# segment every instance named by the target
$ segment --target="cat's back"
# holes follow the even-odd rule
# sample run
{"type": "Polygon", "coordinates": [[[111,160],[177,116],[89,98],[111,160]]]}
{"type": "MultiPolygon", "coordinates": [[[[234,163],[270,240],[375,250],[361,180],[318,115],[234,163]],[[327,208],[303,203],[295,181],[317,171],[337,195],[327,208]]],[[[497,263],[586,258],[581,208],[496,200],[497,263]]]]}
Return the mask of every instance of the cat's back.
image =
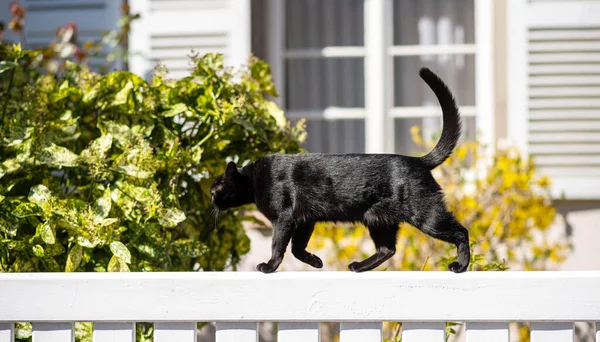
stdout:
{"type": "Polygon", "coordinates": [[[306,182],[310,181],[319,183],[322,179],[330,177],[337,180],[351,180],[359,178],[380,178],[377,176],[390,177],[394,174],[399,175],[405,172],[421,171],[422,166],[418,158],[389,154],[338,154],[316,153],[303,153],[301,154],[275,154],[266,156],[257,161],[270,171],[270,176],[280,181],[291,180],[298,182],[306,182]]]}

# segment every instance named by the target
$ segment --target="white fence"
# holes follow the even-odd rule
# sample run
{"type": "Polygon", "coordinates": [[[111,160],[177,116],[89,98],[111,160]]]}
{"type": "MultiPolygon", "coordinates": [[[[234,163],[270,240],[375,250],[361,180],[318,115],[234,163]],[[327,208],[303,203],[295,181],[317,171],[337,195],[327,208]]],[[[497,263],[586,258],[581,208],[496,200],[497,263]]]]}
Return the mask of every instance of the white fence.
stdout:
{"type": "MultiPolygon", "coordinates": [[[[191,273],[90,273],[0,274],[0,342],[13,341],[13,322],[33,322],[33,342],[73,341],[73,321],[94,322],[94,342],[129,342],[135,340],[135,322],[155,322],[154,342],[183,342],[196,340],[196,322],[216,322],[216,341],[221,342],[254,342],[258,340],[257,322],[278,322],[278,342],[319,342],[319,322],[341,322],[340,342],[366,342],[382,340],[382,322],[389,321],[403,322],[402,342],[445,342],[444,322],[466,322],[466,337],[469,342],[509,342],[508,322],[523,321],[532,323],[531,342],[554,342],[573,341],[573,322],[600,322],[600,272],[469,272],[462,274],[447,272],[370,272],[358,274],[346,272],[283,272],[267,275],[256,272],[191,273]]],[[[596,334],[596,340],[600,342],[600,329],[596,334]]]]}

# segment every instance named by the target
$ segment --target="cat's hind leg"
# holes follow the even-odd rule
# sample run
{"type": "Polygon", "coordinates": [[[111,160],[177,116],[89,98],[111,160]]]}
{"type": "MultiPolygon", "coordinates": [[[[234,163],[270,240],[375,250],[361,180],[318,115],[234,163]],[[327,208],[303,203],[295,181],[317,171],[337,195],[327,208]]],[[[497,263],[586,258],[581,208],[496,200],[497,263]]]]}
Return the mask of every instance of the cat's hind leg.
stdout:
{"type": "Polygon", "coordinates": [[[362,272],[371,270],[377,267],[389,259],[395,254],[396,250],[397,233],[399,228],[398,224],[394,225],[377,225],[371,224],[367,226],[371,237],[376,247],[376,253],[362,261],[358,262],[356,261],[349,264],[348,269],[354,272],[362,272]]]}
{"type": "Polygon", "coordinates": [[[457,248],[457,261],[452,263],[448,267],[449,270],[455,273],[461,273],[466,271],[470,262],[470,258],[469,235],[467,229],[458,222],[452,214],[440,208],[436,213],[435,210],[423,224],[415,226],[427,234],[437,239],[454,244],[457,248]]]}
{"type": "Polygon", "coordinates": [[[299,260],[315,268],[322,268],[323,264],[322,260],[317,256],[313,254],[306,251],[306,248],[313,232],[315,223],[313,222],[306,222],[298,225],[292,237],[292,254],[299,260]]]}

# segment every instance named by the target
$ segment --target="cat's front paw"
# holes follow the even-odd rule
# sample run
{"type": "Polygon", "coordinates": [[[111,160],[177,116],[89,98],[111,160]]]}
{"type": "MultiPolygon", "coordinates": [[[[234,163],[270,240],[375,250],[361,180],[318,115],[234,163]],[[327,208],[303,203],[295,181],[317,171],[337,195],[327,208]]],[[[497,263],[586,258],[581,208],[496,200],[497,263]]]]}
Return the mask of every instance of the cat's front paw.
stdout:
{"type": "Polygon", "coordinates": [[[276,269],[276,268],[271,266],[267,263],[261,263],[257,265],[256,269],[261,272],[266,274],[274,272],[276,269]]]}
{"type": "Polygon", "coordinates": [[[309,263],[312,267],[319,269],[320,269],[323,267],[323,263],[321,259],[317,256],[316,255],[312,255],[311,259],[309,263]]]}
{"type": "Polygon", "coordinates": [[[455,273],[462,273],[466,271],[468,267],[468,265],[461,266],[458,262],[452,262],[448,267],[449,270],[455,273]]]}

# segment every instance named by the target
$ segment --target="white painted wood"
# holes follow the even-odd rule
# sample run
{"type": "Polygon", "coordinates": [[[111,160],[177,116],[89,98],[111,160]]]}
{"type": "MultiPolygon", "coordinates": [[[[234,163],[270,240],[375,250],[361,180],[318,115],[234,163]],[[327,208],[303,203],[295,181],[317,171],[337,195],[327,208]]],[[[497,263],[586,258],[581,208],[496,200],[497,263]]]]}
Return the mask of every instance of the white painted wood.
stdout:
{"type": "Polygon", "coordinates": [[[305,118],[313,120],[320,119],[330,120],[351,119],[364,119],[366,116],[366,110],[363,108],[347,108],[333,107],[329,107],[321,110],[287,110],[285,115],[287,119],[294,119],[305,118]]]}
{"type": "MultiPolygon", "coordinates": [[[[556,198],[562,198],[563,193],[565,195],[565,199],[570,200],[589,200],[597,198],[597,193],[600,186],[600,182],[597,177],[600,172],[600,168],[596,167],[592,169],[587,177],[580,177],[574,178],[573,175],[577,173],[571,172],[564,178],[553,175],[552,182],[554,185],[552,189],[552,195],[556,198]]],[[[575,172],[581,172],[581,167],[580,169],[575,172]]]]}
{"type": "Polygon", "coordinates": [[[536,164],[540,166],[549,165],[563,165],[567,166],[588,165],[595,165],[600,166],[600,155],[577,155],[572,152],[570,155],[541,155],[535,156],[535,160],[536,164]]]}
{"type": "Polygon", "coordinates": [[[550,133],[530,132],[529,137],[529,142],[541,142],[552,143],[550,142],[559,143],[557,142],[573,143],[577,142],[581,143],[600,142],[600,134],[593,132],[556,132],[550,133]]]}
{"type": "Polygon", "coordinates": [[[149,79],[149,75],[146,74],[152,69],[151,60],[151,42],[149,33],[151,24],[146,18],[148,18],[150,14],[150,6],[151,0],[137,0],[129,3],[131,12],[134,13],[139,13],[141,18],[145,18],[144,20],[136,20],[131,23],[131,27],[129,35],[128,46],[128,62],[130,71],[138,75],[149,79]]]}
{"type": "Polygon", "coordinates": [[[536,154],[579,154],[600,153],[600,144],[563,144],[559,145],[555,144],[535,144],[530,146],[530,153],[535,155],[536,154]]]}
{"type": "Polygon", "coordinates": [[[12,323],[4,323],[0,322],[0,342],[13,342],[14,340],[14,324],[12,323]]]}
{"type": "Polygon", "coordinates": [[[531,75],[554,74],[570,74],[593,73],[600,73],[600,63],[584,63],[580,64],[538,64],[529,66],[529,71],[531,75]]]}
{"type": "Polygon", "coordinates": [[[467,342],[509,342],[509,323],[466,323],[466,338],[467,342]]]}
{"type": "Polygon", "coordinates": [[[93,328],[93,342],[135,342],[135,323],[94,323],[93,328]]]}
{"type": "Polygon", "coordinates": [[[574,342],[573,323],[562,323],[556,322],[554,323],[531,323],[531,332],[530,334],[531,342],[574,342]]]}
{"type": "Polygon", "coordinates": [[[403,323],[402,328],[402,342],[445,342],[445,323],[437,323],[403,323]]]}
{"type": "Polygon", "coordinates": [[[600,109],[600,99],[590,98],[568,98],[564,99],[532,99],[528,102],[531,109],[542,109],[563,108],[568,109],[576,107],[583,108],[595,108],[600,109]]]}
{"type": "Polygon", "coordinates": [[[526,15],[531,26],[535,27],[570,28],[576,23],[576,27],[598,27],[598,14],[600,11],[600,2],[593,0],[580,0],[576,1],[568,0],[561,0],[563,1],[529,3],[526,9],[526,15]]]}
{"type": "Polygon", "coordinates": [[[277,340],[279,342],[320,342],[320,332],[319,323],[279,323],[278,327],[277,340]]]}
{"type": "Polygon", "coordinates": [[[477,46],[474,44],[455,44],[449,45],[437,44],[435,45],[412,45],[392,46],[388,48],[388,53],[393,56],[407,56],[430,55],[443,55],[460,54],[462,55],[477,54],[477,46]]]}
{"type": "Polygon", "coordinates": [[[211,1],[212,5],[205,5],[196,6],[199,1],[184,1],[158,2],[151,0],[137,0],[131,2],[132,9],[141,14],[141,19],[133,23],[132,28],[129,51],[131,55],[129,61],[131,70],[137,74],[147,77],[157,63],[164,63],[170,71],[170,77],[178,78],[189,74],[187,67],[180,67],[177,65],[188,61],[192,51],[202,54],[209,52],[223,53],[227,64],[238,67],[246,63],[250,53],[250,0],[233,0],[211,1]],[[195,44],[181,44],[182,40],[195,41],[195,44]]]}
{"type": "MultiPolygon", "coordinates": [[[[256,322],[264,321],[285,322],[371,322],[375,321],[428,322],[466,321],[470,322],[509,321],[600,321],[600,271],[546,272],[512,272],[468,272],[458,275],[450,272],[370,272],[357,274],[349,272],[279,272],[272,275],[253,272],[93,273],[0,273],[0,308],[0,321],[68,322],[81,321],[106,322],[256,322]],[[29,291],[27,296],[21,296],[23,287],[29,291]],[[367,292],[369,296],[353,296],[353,294],[367,292]],[[152,298],[152,305],[148,305],[148,298],[152,298]]],[[[589,183],[587,187],[597,186],[599,183],[589,183]]]]}
{"type": "Polygon", "coordinates": [[[591,87],[587,86],[583,87],[577,86],[571,86],[567,87],[532,87],[529,92],[529,96],[533,98],[543,98],[548,97],[553,98],[558,96],[563,97],[569,97],[567,96],[577,97],[592,96],[590,97],[599,96],[600,98],[600,87],[591,87]]]}
{"type": "MultiPolygon", "coordinates": [[[[600,50],[600,40],[590,41],[565,41],[543,42],[529,42],[529,48],[530,52],[548,52],[571,51],[596,51],[600,50]]],[[[600,34],[599,34],[597,38],[600,38],[600,34]]]]}
{"type": "Polygon", "coordinates": [[[477,139],[485,148],[488,153],[494,152],[495,146],[495,132],[494,77],[494,16],[492,0],[475,0],[475,38],[477,51],[475,62],[475,73],[477,117],[476,122],[478,136],[477,139]]]}
{"type": "MultiPolygon", "coordinates": [[[[599,164],[599,156],[594,151],[599,128],[595,121],[575,121],[580,117],[597,119],[600,108],[600,101],[596,99],[600,93],[600,77],[594,74],[600,70],[600,25],[597,19],[600,15],[600,1],[576,1],[560,0],[535,2],[514,0],[509,2],[508,23],[510,28],[507,34],[510,42],[508,51],[509,59],[517,62],[509,64],[509,135],[516,135],[522,138],[520,147],[531,148],[525,154],[537,149],[542,143],[545,155],[535,157],[539,166],[552,179],[560,178],[559,182],[553,182],[552,195],[568,198],[591,196],[591,186],[584,187],[581,177],[590,182],[600,181],[600,174],[593,174],[599,164]],[[588,145],[584,150],[594,155],[582,156],[576,151],[567,152],[571,144],[588,145]],[[553,152],[548,149],[551,144],[563,152],[553,152]],[[519,112],[510,106],[510,102],[519,104],[519,112]]],[[[600,198],[600,190],[596,189],[596,198],[600,198]]]]}
{"type": "Polygon", "coordinates": [[[600,121],[566,121],[535,121],[530,123],[530,129],[533,131],[600,131],[600,121]]]}
{"type": "Polygon", "coordinates": [[[285,64],[283,56],[285,48],[286,25],[285,16],[285,2],[280,0],[268,0],[268,16],[272,29],[268,30],[268,35],[269,45],[267,61],[270,66],[274,84],[279,93],[278,97],[272,100],[281,108],[285,108],[285,98],[284,94],[285,88],[285,64]]]}
{"type": "MultiPolygon", "coordinates": [[[[55,323],[33,323],[33,327],[32,342],[65,342],[74,341],[74,323],[65,323],[57,322],[55,323]]],[[[39,308],[39,306],[35,307],[32,307],[34,310],[39,308]]]]}
{"type": "Polygon", "coordinates": [[[600,34],[600,29],[592,29],[588,28],[580,30],[567,29],[563,30],[557,30],[555,27],[551,30],[544,30],[532,31],[529,33],[529,37],[530,41],[554,41],[559,40],[582,39],[586,39],[590,40],[597,39],[600,34]]]}
{"type": "Polygon", "coordinates": [[[155,322],[154,325],[154,342],[169,342],[173,341],[182,342],[196,342],[197,338],[196,329],[196,322],[169,323],[171,322],[155,322]]]}
{"type": "Polygon", "coordinates": [[[340,326],[340,342],[378,342],[382,341],[382,330],[383,326],[381,322],[365,322],[363,323],[342,323],[340,326]]]}
{"type": "Polygon", "coordinates": [[[190,9],[209,9],[222,8],[227,5],[226,1],[220,0],[204,0],[200,1],[180,0],[151,0],[151,8],[154,10],[171,10],[174,8],[180,8],[184,6],[190,9]]]}
{"type": "Polygon", "coordinates": [[[600,85],[600,77],[597,75],[562,75],[558,76],[533,76],[529,78],[529,84],[532,86],[558,86],[581,85],[600,85]]]}
{"type": "MultiPolygon", "coordinates": [[[[404,107],[395,107],[390,109],[390,116],[393,118],[413,118],[436,117],[441,118],[442,114],[441,108],[438,106],[406,106],[404,107]]],[[[461,106],[460,110],[461,116],[466,117],[473,117],[477,115],[476,107],[472,106],[461,106]]]]}
{"type": "Polygon", "coordinates": [[[323,58],[358,57],[365,57],[365,48],[356,46],[329,46],[319,49],[290,49],[285,51],[284,55],[286,59],[304,59],[323,58]]]}
{"type": "Polygon", "coordinates": [[[216,328],[216,342],[258,342],[258,327],[257,323],[217,323],[216,328]]]}
{"type": "Polygon", "coordinates": [[[393,65],[391,56],[388,52],[392,42],[392,0],[364,0],[364,33],[365,55],[364,67],[365,87],[365,106],[368,113],[365,124],[365,138],[366,144],[365,149],[367,153],[385,153],[393,151],[394,124],[389,114],[393,101],[393,65]]]}
{"type": "Polygon", "coordinates": [[[530,113],[530,118],[534,120],[563,119],[574,119],[578,120],[583,119],[595,119],[600,118],[600,109],[569,109],[568,111],[562,110],[532,110],[530,113]]]}
{"type": "Polygon", "coordinates": [[[511,19],[506,21],[507,29],[507,68],[508,72],[507,77],[507,130],[508,140],[517,146],[521,152],[526,156],[528,152],[527,149],[528,145],[527,141],[528,125],[528,97],[527,78],[528,72],[527,39],[526,33],[527,31],[525,11],[527,3],[521,0],[507,0],[507,18],[511,19]]]}
{"type": "Polygon", "coordinates": [[[596,331],[595,335],[596,339],[597,342],[600,341],[600,322],[596,322],[595,325],[596,331]]]}
{"type": "Polygon", "coordinates": [[[251,50],[251,34],[250,11],[250,0],[228,0],[229,2],[230,19],[228,24],[230,25],[228,37],[228,53],[226,54],[227,62],[231,65],[238,67],[242,65],[247,65],[251,50]]]}
{"type": "Polygon", "coordinates": [[[579,181],[583,181],[583,186],[587,182],[589,190],[593,190],[598,189],[591,186],[599,183],[595,178],[600,172],[600,166],[579,167],[578,165],[574,165],[568,166],[569,165],[553,166],[541,165],[538,167],[540,174],[552,175],[552,183],[558,186],[558,184],[562,183],[565,190],[568,184],[568,178],[572,177],[573,182],[579,181]]]}
{"type": "Polygon", "coordinates": [[[529,62],[533,64],[538,63],[590,63],[597,62],[600,58],[600,52],[563,52],[561,53],[555,53],[533,54],[528,56],[529,62]]]}

